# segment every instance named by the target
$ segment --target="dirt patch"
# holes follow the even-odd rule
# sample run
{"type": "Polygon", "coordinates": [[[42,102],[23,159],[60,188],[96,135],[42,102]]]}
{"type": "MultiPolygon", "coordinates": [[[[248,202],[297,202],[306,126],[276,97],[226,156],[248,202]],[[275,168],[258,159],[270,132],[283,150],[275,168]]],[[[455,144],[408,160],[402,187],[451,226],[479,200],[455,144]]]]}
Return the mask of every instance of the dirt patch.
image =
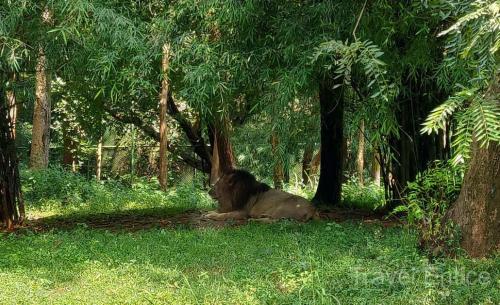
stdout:
{"type": "MultiPolygon", "coordinates": [[[[236,226],[247,224],[250,220],[220,221],[212,220],[203,218],[205,211],[193,210],[170,215],[163,215],[160,213],[151,215],[123,214],[105,214],[87,215],[83,217],[74,218],[70,217],[49,217],[30,220],[26,221],[24,226],[16,228],[18,232],[25,230],[37,232],[45,232],[54,229],[68,230],[80,227],[113,231],[135,231],[156,228],[187,228],[187,229],[208,227],[213,228],[236,226]]],[[[365,223],[376,223],[385,227],[389,227],[399,225],[400,221],[396,219],[387,219],[384,215],[374,214],[373,212],[356,210],[335,209],[319,213],[322,220],[339,222],[350,221],[359,221],[365,223]]]]}

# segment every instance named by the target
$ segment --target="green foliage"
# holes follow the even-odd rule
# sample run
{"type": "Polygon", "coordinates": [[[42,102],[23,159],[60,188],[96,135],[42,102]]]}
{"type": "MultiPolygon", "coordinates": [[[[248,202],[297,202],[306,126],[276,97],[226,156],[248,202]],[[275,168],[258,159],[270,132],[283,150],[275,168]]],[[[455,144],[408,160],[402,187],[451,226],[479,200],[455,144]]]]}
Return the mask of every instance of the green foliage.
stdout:
{"type": "MultiPolygon", "coordinates": [[[[155,177],[153,181],[142,178],[134,177],[134,183],[130,186],[123,182],[112,180],[99,181],[89,180],[82,176],[58,167],[52,167],[48,169],[35,171],[23,169],[21,175],[24,195],[29,213],[36,213],[42,211],[48,211],[52,214],[91,213],[99,213],[113,211],[124,211],[140,207],[145,208],[173,207],[174,201],[176,207],[182,210],[197,208],[211,208],[214,204],[206,192],[199,191],[203,187],[194,180],[189,183],[181,184],[165,193],[159,190],[155,177]]],[[[130,177],[124,182],[130,183],[130,177]]]]}
{"type": "Polygon", "coordinates": [[[194,304],[379,304],[472,304],[496,304],[500,297],[497,280],[500,275],[500,261],[499,257],[481,260],[461,259],[444,259],[432,262],[416,250],[416,235],[397,227],[389,228],[348,222],[339,224],[322,222],[304,224],[293,222],[281,222],[272,225],[252,224],[237,227],[188,229],[184,227],[172,229],[152,229],[133,232],[115,232],[87,229],[83,225],[76,229],[22,234],[0,235],[0,275],[10,280],[3,281],[0,293],[0,304],[194,304]]]}
{"type": "MultiPolygon", "coordinates": [[[[453,25],[438,35],[446,35],[447,41],[445,52],[445,57],[439,69],[438,80],[443,86],[456,86],[456,92],[446,101],[431,112],[423,126],[422,132],[431,133],[446,128],[452,117],[455,131],[453,143],[455,150],[455,163],[470,158],[470,149],[473,137],[484,147],[491,142],[500,142],[500,111],[498,81],[499,77],[498,51],[500,46],[500,6],[496,0],[477,0],[475,1],[465,1],[459,5],[463,15],[455,21],[453,25]]],[[[448,9],[456,10],[456,6],[448,9]]]]}
{"type": "Polygon", "coordinates": [[[405,212],[409,225],[416,228],[419,234],[421,246],[427,250],[430,250],[433,255],[439,255],[445,252],[451,253],[456,251],[459,239],[458,232],[451,222],[446,220],[445,216],[451,204],[455,201],[459,194],[463,176],[463,172],[461,168],[444,162],[436,162],[433,166],[422,173],[417,175],[415,181],[408,183],[407,190],[407,194],[404,200],[404,204],[397,207],[393,213],[405,212]]]}
{"type": "Polygon", "coordinates": [[[342,205],[351,208],[358,208],[368,210],[374,210],[382,208],[385,205],[386,201],[383,187],[378,186],[370,181],[365,181],[365,185],[361,186],[358,180],[358,176],[351,176],[342,186],[342,205]]]}

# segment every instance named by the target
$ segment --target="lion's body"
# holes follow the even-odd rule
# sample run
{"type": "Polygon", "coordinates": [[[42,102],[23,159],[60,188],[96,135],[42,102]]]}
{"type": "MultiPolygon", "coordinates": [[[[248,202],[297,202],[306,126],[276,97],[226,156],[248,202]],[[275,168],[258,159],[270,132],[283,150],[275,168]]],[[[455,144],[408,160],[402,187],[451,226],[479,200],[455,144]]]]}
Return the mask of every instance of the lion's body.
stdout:
{"type": "Polygon", "coordinates": [[[255,177],[246,171],[239,170],[235,170],[225,175],[214,187],[215,194],[213,194],[219,203],[219,213],[212,213],[207,215],[208,218],[220,220],[230,219],[259,218],[278,219],[285,218],[306,221],[314,217],[316,213],[315,209],[310,202],[303,198],[277,189],[272,189],[265,184],[256,181],[255,177]]]}

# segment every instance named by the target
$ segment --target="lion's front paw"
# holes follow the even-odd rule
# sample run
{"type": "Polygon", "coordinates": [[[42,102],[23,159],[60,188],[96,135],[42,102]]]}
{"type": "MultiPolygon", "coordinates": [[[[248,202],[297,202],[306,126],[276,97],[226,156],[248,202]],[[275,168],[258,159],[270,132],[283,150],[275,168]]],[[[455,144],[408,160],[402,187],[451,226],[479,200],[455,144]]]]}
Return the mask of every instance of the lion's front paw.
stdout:
{"type": "Polygon", "coordinates": [[[219,213],[218,213],[215,211],[210,211],[208,212],[203,215],[202,214],[202,219],[215,220],[219,219],[218,218],[219,213]]]}

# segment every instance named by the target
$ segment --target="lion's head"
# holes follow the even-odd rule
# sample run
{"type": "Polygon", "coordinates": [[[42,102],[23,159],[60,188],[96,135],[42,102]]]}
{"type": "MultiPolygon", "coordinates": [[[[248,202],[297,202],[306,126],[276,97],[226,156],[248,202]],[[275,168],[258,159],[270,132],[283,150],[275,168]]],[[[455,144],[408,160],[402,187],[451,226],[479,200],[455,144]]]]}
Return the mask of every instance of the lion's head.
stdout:
{"type": "Polygon", "coordinates": [[[214,185],[211,194],[219,203],[218,212],[227,212],[242,209],[253,195],[268,191],[270,188],[267,184],[258,182],[252,174],[244,170],[239,170],[235,169],[224,174],[214,185]]]}

